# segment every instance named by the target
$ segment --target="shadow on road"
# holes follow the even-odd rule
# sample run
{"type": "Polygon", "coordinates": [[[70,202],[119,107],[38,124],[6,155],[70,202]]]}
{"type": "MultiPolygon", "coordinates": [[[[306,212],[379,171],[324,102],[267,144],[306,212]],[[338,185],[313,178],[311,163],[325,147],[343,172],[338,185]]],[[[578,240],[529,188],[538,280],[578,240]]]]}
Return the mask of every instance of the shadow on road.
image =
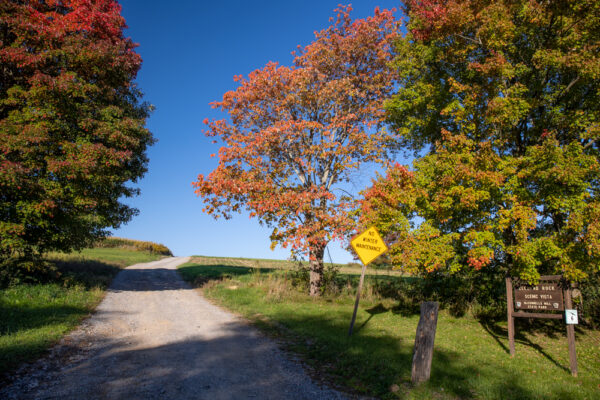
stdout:
{"type": "MultiPolygon", "coordinates": [[[[128,399],[132,398],[189,399],[237,399],[244,398],[277,399],[336,399],[336,393],[307,382],[297,365],[285,359],[272,342],[267,341],[248,326],[236,322],[224,324],[220,330],[208,336],[197,335],[184,340],[151,347],[139,347],[130,341],[105,341],[98,344],[86,360],[73,363],[60,370],[58,364],[50,380],[35,388],[13,387],[20,399],[44,398],[69,399],[128,399]]],[[[385,350],[379,362],[369,366],[369,380],[380,380],[380,387],[385,388],[395,382],[404,382],[409,387],[413,343],[403,343],[390,336],[372,336],[363,333],[352,339],[345,350],[316,342],[306,345],[314,351],[330,353],[332,364],[341,351],[351,352],[355,361],[346,366],[347,377],[341,377],[342,382],[349,379],[362,368],[354,367],[367,358],[365,352],[385,350]]],[[[467,382],[484,373],[475,362],[470,363],[461,353],[435,350],[430,388],[443,387],[449,396],[464,399],[480,398],[477,394],[469,390],[467,382]]],[[[521,379],[520,372],[504,368],[496,369],[487,387],[490,397],[527,399],[536,397],[521,379]]],[[[346,334],[347,326],[329,320],[304,318],[303,323],[309,326],[328,325],[342,334],[346,334]]],[[[312,377],[332,381],[330,377],[316,370],[312,377]]],[[[0,389],[0,397],[10,399],[10,394],[0,389]]],[[[399,392],[397,398],[404,398],[399,392]]],[[[301,318],[296,315],[289,319],[301,318]]]]}
{"type": "Polygon", "coordinates": [[[113,292],[126,291],[154,291],[177,290],[188,290],[192,288],[181,279],[175,270],[162,268],[128,268],[120,272],[113,281],[108,290],[113,292]]]}
{"type": "MultiPolygon", "coordinates": [[[[343,397],[328,389],[323,389],[308,381],[299,366],[283,358],[272,342],[267,341],[253,329],[238,323],[231,323],[224,326],[218,337],[211,338],[195,337],[186,340],[148,348],[135,348],[136,343],[108,341],[99,344],[86,361],[75,363],[54,374],[53,379],[34,389],[25,387],[9,389],[17,393],[19,399],[43,398],[70,399],[129,399],[133,398],[154,399],[238,399],[245,398],[268,399],[334,399],[343,397]]],[[[11,392],[0,391],[0,398],[11,398],[11,392]]]]}

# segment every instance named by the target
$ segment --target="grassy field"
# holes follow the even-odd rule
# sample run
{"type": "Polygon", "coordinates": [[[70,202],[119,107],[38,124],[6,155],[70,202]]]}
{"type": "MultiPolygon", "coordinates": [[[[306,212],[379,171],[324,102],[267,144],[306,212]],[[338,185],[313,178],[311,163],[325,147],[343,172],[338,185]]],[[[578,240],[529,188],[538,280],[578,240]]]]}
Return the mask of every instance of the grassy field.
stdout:
{"type": "Polygon", "coordinates": [[[134,250],[118,248],[92,248],[90,249],[84,249],[78,253],[67,254],[61,253],[50,253],[48,256],[49,259],[55,261],[60,261],[64,260],[71,263],[75,262],[98,261],[117,266],[123,267],[137,263],[143,263],[157,260],[163,257],[163,256],[147,252],[143,252],[134,250]]]}
{"type": "Polygon", "coordinates": [[[53,253],[48,255],[48,259],[56,264],[60,277],[49,283],[37,284],[19,284],[0,290],[0,375],[8,373],[23,362],[32,360],[38,357],[50,346],[58,341],[63,335],[71,330],[96,307],[103,297],[105,289],[119,270],[128,265],[160,259],[159,255],[116,248],[102,248],[98,249],[86,249],[79,253],[67,254],[53,253]]]}
{"type": "MultiPolygon", "coordinates": [[[[194,256],[192,261],[196,263],[208,263],[232,266],[240,266],[252,268],[259,268],[284,270],[291,270],[299,263],[285,260],[261,259],[257,259],[233,257],[226,257],[194,256]]],[[[339,269],[339,273],[351,275],[360,275],[363,266],[357,263],[343,264],[330,263],[326,262],[325,265],[328,266],[332,265],[339,269]]],[[[379,269],[369,268],[366,275],[379,276],[402,276],[401,272],[397,270],[387,269],[379,269]]]]}
{"type": "Polygon", "coordinates": [[[361,302],[353,337],[348,339],[347,334],[353,308],[354,292],[353,288],[316,300],[310,298],[290,284],[292,273],[281,263],[273,269],[272,261],[229,259],[199,257],[178,268],[184,278],[201,286],[204,294],[215,302],[244,316],[272,335],[284,338],[290,350],[302,354],[307,363],[315,368],[315,375],[357,392],[382,398],[425,399],[600,399],[600,332],[577,327],[577,350],[580,376],[572,377],[569,371],[568,351],[564,325],[556,321],[545,322],[538,320],[531,324],[525,320],[517,320],[516,355],[512,360],[508,353],[506,322],[478,320],[468,315],[461,318],[452,317],[444,309],[439,314],[431,381],[416,388],[409,383],[414,339],[419,315],[399,308],[396,300],[366,296],[361,302]]]}

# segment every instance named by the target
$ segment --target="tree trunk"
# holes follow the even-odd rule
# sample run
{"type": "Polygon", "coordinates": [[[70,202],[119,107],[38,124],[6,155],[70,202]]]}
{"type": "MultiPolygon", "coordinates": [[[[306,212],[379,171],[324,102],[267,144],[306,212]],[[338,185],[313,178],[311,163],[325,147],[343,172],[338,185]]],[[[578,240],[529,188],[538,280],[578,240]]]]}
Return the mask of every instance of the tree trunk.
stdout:
{"type": "Polygon", "coordinates": [[[324,269],[323,260],[324,252],[326,245],[325,243],[316,243],[318,244],[311,245],[309,249],[310,271],[310,295],[314,297],[320,296],[321,292],[321,288],[323,279],[323,273],[324,269]]]}

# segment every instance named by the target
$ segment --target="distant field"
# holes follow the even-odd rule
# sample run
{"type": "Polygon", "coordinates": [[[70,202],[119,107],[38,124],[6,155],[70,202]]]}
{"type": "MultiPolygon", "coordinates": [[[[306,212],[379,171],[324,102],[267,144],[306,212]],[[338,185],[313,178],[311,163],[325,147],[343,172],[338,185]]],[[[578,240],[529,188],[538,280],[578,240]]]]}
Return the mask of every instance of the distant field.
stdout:
{"type": "Polygon", "coordinates": [[[36,359],[49,347],[55,343],[65,334],[77,326],[98,304],[102,300],[106,288],[121,268],[133,264],[158,260],[164,256],[149,253],[116,248],[94,248],[71,254],[51,253],[46,257],[57,265],[60,277],[51,282],[34,284],[20,284],[0,290],[0,376],[11,371],[23,362],[36,359]]]}
{"type": "MultiPolygon", "coordinates": [[[[277,260],[269,259],[255,259],[247,258],[225,257],[193,256],[191,262],[196,262],[208,265],[220,265],[243,266],[253,268],[292,270],[298,266],[298,261],[277,260]]],[[[379,276],[401,276],[403,275],[399,270],[385,269],[376,269],[369,267],[366,271],[366,275],[379,276]]],[[[362,269],[362,265],[354,264],[350,265],[333,263],[333,265],[340,268],[340,273],[347,274],[359,275],[362,269]]],[[[332,264],[325,262],[325,267],[332,264]]],[[[307,265],[306,260],[301,263],[307,265]]]]}
{"type": "MultiPolygon", "coordinates": [[[[416,388],[410,384],[412,353],[417,323],[419,319],[418,311],[405,309],[394,299],[374,296],[366,290],[360,304],[354,336],[349,339],[347,335],[353,307],[356,279],[349,279],[349,286],[334,294],[314,299],[292,285],[293,273],[289,263],[279,261],[207,257],[196,257],[189,263],[178,267],[182,277],[202,288],[203,294],[216,303],[244,316],[269,334],[283,339],[289,349],[300,354],[320,378],[348,388],[359,394],[386,399],[576,399],[600,399],[600,332],[576,326],[579,377],[570,376],[566,336],[564,324],[557,321],[538,321],[517,320],[516,357],[509,358],[506,320],[478,320],[468,314],[462,318],[453,317],[444,309],[439,314],[431,381],[416,388]]],[[[358,269],[351,269],[345,272],[354,275],[358,269]]],[[[410,279],[397,276],[387,279],[410,279]]]]}

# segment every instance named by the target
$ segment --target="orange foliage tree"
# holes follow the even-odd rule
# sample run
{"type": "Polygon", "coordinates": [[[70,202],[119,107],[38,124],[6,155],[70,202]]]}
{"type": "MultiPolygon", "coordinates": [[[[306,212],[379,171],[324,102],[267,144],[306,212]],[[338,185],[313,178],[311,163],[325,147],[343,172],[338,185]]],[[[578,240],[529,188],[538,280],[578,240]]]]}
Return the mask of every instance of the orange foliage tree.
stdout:
{"type": "Polygon", "coordinates": [[[246,210],[261,223],[274,228],[271,237],[273,245],[291,246],[294,250],[310,256],[310,295],[319,295],[322,281],[324,249],[330,240],[343,239],[352,228],[353,222],[347,212],[356,206],[352,198],[335,189],[335,185],[349,181],[351,172],[365,162],[381,162],[385,155],[388,133],[381,127],[384,116],[383,101],[389,97],[394,86],[394,73],[390,70],[391,44],[397,36],[398,26],[392,11],[376,9],[372,17],[353,21],[349,15],[351,6],[340,6],[331,26],[316,34],[316,40],[304,48],[300,47],[290,68],[272,62],[245,78],[237,75],[238,89],[224,93],[223,100],[212,103],[213,107],[228,113],[230,119],[207,121],[206,135],[221,139],[225,145],[219,149],[219,165],[208,176],[200,175],[194,184],[197,194],[203,198],[206,212],[215,216],[230,217],[231,213],[246,210]]]}

